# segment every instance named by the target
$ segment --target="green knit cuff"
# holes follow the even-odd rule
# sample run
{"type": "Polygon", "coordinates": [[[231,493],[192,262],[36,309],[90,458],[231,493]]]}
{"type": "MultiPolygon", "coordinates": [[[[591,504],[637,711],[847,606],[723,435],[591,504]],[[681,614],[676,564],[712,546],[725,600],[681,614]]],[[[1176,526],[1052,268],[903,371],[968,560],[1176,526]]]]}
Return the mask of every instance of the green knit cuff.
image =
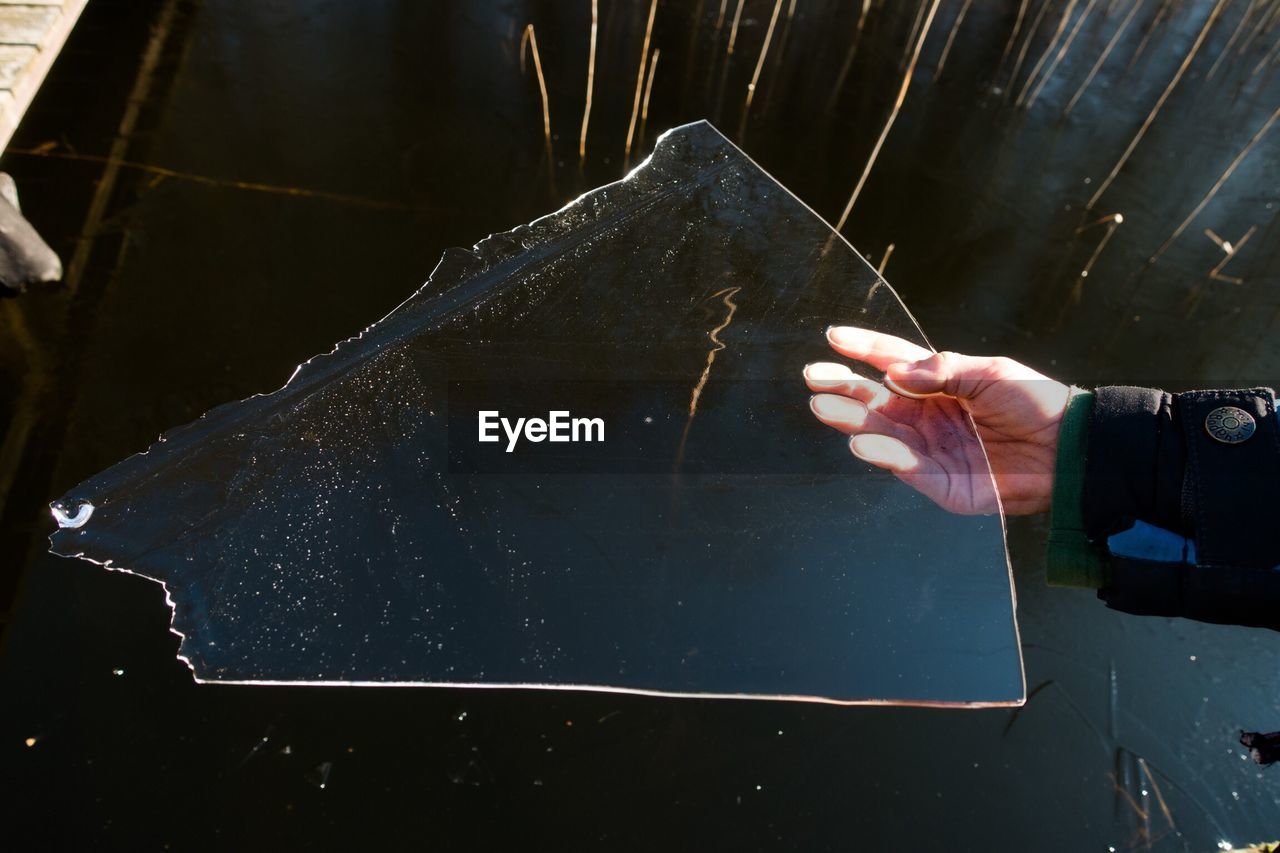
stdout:
{"type": "Polygon", "coordinates": [[[1072,386],[1060,427],[1051,498],[1050,527],[1046,554],[1048,582],[1052,585],[1081,587],[1099,589],[1106,583],[1106,558],[1101,549],[1089,541],[1085,533],[1083,516],[1085,469],[1089,421],[1093,405],[1093,393],[1072,386]]]}

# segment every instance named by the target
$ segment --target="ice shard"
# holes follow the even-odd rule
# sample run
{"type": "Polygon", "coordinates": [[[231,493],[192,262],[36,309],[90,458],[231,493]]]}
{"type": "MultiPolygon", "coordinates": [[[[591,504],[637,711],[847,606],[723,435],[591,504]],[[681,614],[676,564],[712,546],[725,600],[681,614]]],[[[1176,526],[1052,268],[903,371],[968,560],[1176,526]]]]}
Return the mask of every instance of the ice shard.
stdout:
{"type": "Polygon", "coordinates": [[[444,256],[428,283],[386,318],[303,366],[276,392],[224,405],[71,490],[54,504],[53,551],[157,580],[168,590],[180,652],[200,682],[515,686],[870,703],[996,705],[1022,702],[1024,686],[1001,518],[948,514],[903,484],[851,457],[841,439],[811,418],[800,373],[804,363],[830,357],[822,332],[831,323],[854,323],[926,343],[896,294],[831,227],[705,122],[667,132],[650,159],[623,180],[588,193],[556,213],[444,256]],[[538,410],[602,423],[602,440],[554,443],[527,426],[538,410]],[[476,417],[524,416],[521,442],[481,442],[476,417]]]}

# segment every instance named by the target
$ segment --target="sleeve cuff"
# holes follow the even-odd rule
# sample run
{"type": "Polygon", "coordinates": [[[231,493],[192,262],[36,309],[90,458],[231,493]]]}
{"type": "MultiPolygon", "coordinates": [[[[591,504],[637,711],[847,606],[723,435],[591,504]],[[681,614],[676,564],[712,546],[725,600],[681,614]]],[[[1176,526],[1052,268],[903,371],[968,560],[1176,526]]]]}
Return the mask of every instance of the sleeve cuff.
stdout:
{"type": "Polygon", "coordinates": [[[1098,547],[1091,543],[1085,531],[1084,512],[1084,489],[1089,425],[1094,399],[1093,393],[1072,386],[1060,427],[1051,498],[1050,525],[1046,556],[1048,584],[1099,589],[1106,583],[1106,561],[1098,547]]]}

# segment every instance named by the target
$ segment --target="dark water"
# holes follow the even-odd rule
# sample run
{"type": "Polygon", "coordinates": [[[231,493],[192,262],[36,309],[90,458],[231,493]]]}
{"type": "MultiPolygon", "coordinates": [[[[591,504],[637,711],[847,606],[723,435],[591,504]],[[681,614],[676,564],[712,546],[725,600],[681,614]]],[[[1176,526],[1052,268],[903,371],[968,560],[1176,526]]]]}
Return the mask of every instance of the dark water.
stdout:
{"type": "MultiPolygon", "coordinates": [[[[424,280],[443,250],[525,222],[620,174],[648,4],[603,2],[587,160],[577,162],[590,4],[179,3],[161,32],[150,86],[136,86],[151,27],[169,7],[95,0],[12,145],[107,156],[133,90],[140,110],[119,156],[185,173],[186,178],[125,167],[99,209],[92,200],[108,169],[98,161],[6,154],[29,216],[67,260],[81,235],[93,238],[67,286],[0,304],[0,406],[9,423],[3,470],[14,472],[0,522],[6,587],[17,591],[0,658],[7,841],[109,847],[424,846],[470,849],[516,836],[523,846],[869,848],[932,842],[960,849],[1204,849],[1280,835],[1280,778],[1244,760],[1238,729],[1280,729],[1280,643],[1271,632],[1111,614],[1089,594],[1044,585],[1042,519],[1009,523],[1030,700],[1021,712],[864,709],[528,693],[196,687],[179,660],[158,586],[45,554],[46,500],[216,404],[280,386],[297,363],[386,313],[424,280]],[[556,137],[548,170],[536,82],[519,69],[519,32],[535,22],[556,137]]],[[[875,262],[895,243],[886,273],[938,348],[1011,355],[1072,382],[1147,381],[1183,386],[1255,382],[1277,376],[1277,139],[1268,135],[1158,264],[1144,265],[1276,107],[1275,64],[1264,62],[1277,34],[1266,30],[1204,80],[1248,4],[1231,2],[1127,165],[1090,214],[1082,211],[1187,53],[1212,4],[1170,3],[1138,59],[1126,68],[1161,6],[1150,0],[1068,119],[1059,115],[1129,7],[1101,0],[1031,110],[1004,103],[1012,57],[997,71],[1017,5],[974,2],[938,81],[932,73],[960,3],[943,2],[902,113],[845,231],[875,262]],[[1236,240],[1258,227],[1224,272],[1243,284],[1206,279],[1223,255],[1202,229],[1236,240]],[[1125,217],[1085,280],[1077,279],[1106,228],[1075,229],[1114,211],[1125,217]]],[[[717,2],[660,5],[652,43],[662,51],[638,159],[662,128],[709,117],[821,215],[838,217],[895,96],[915,4],[872,10],[844,87],[827,110],[857,19],[857,4],[800,2],[789,24],[785,2],[748,121],[740,109],[774,4],[747,1],[732,63],[722,62],[734,5],[716,33],[717,2]]],[[[1066,4],[1053,6],[1031,46],[1017,85],[1042,54],[1066,4]]]]}

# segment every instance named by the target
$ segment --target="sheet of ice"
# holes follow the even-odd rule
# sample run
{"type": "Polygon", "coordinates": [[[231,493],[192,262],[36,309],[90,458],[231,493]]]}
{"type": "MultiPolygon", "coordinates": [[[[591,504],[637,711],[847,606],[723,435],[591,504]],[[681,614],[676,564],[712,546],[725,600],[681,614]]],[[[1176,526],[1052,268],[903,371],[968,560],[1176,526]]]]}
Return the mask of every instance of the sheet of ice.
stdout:
{"type": "Polygon", "coordinates": [[[284,389],[220,407],[73,489],[54,504],[53,551],[152,578],[166,585],[181,654],[201,682],[515,685],[862,702],[980,705],[1020,703],[1024,687],[1001,517],[951,516],[888,475],[868,469],[810,415],[800,369],[829,355],[822,332],[832,322],[861,324],[924,343],[923,335],[890,287],[829,226],[705,122],[667,132],[648,161],[624,180],[589,193],[555,214],[445,255],[428,283],[382,322],[301,366],[284,389]],[[540,408],[602,417],[607,431],[604,443],[493,445],[476,443],[476,410],[524,415],[540,408]]]}

